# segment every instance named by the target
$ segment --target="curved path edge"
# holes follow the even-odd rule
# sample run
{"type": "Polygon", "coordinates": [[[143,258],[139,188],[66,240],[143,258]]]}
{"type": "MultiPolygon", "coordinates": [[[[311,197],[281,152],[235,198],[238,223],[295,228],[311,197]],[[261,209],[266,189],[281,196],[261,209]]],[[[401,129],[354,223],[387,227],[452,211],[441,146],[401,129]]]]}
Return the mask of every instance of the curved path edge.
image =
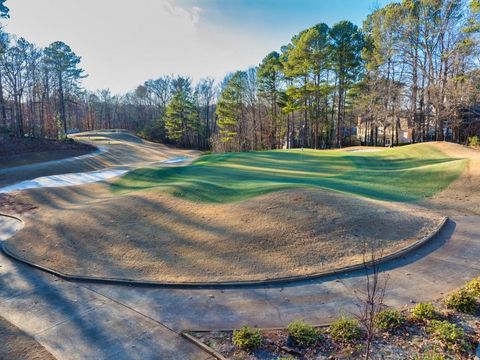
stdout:
{"type": "Polygon", "coordinates": [[[19,217],[16,217],[18,216],[8,214],[0,213],[0,217],[1,216],[13,219],[18,221],[22,223],[23,224],[25,223],[24,220],[19,217]]]}
{"type": "MultiPolygon", "coordinates": [[[[6,241],[1,241],[0,248],[8,256],[16,260],[36,268],[70,281],[89,282],[126,285],[174,287],[190,288],[207,287],[234,287],[264,285],[269,285],[298,282],[348,273],[364,269],[365,265],[362,263],[331,270],[305,275],[298,275],[292,276],[258,280],[205,282],[165,282],[159,281],[137,280],[125,278],[118,278],[86,276],[65,273],[29,260],[9,249],[6,241]]],[[[382,257],[376,260],[376,263],[380,265],[405,256],[426,244],[436,236],[444,227],[448,221],[448,217],[443,217],[434,229],[427,235],[413,243],[391,254],[382,257]]],[[[0,213],[0,216],[6,216],[17,220],[23,223],[25,222],[20,218],[15,216],[0,213]]]]}

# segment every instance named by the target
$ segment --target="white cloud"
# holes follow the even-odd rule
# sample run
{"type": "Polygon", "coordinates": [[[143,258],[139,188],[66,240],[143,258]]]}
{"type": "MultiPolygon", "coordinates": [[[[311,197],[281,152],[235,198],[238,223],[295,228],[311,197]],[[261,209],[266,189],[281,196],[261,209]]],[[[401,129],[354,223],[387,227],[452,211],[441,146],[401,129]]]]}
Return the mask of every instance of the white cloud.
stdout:
{"type": "Polygon", "coordinates": [[[210,75],[219,79],[228,72],[248,67],[259,62],[265,54],[281,45],[278,40],[248,31],[240,31],[206,21],[206,10],[196,6],[180,6],[172,0],[138,0],[134,2],[127,0],[9,0],[8,5],[11,10],[11,19],[7,21],[7,31],[24,37],[41,46],[45,46],[54,41],[61,40],[69,44],[78,55],[82,56],[82,65],[90,76],[83,82],[88,89],[109,88],[115,93],[129,91],[145,80],[165,74],[180,74],[191,75],[195,80],[210,75]]]}
{"type": "Polygon", "coordinates": [[[189,8],[184,8],[173,3],[167,0],[164,0],[164,7],[168,13],[174,17],[179,18],[182,20],[186,20],[192,24],[197,24],[199,20],[199,16],[202,9],[197,6],[193,6],[189,8]]]}

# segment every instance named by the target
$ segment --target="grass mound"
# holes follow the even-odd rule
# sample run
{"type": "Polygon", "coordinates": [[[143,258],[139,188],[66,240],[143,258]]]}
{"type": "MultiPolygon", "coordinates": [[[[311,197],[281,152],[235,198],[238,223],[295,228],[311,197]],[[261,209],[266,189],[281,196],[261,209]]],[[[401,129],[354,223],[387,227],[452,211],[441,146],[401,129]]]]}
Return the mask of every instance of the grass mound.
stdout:
{"type": "Polygon", "coordinates": [[[155,187],[179,197],[193,201],[225,203],[242,200],[270,192],[294,188],[319,187],[381,200],[407,202],[431,196],[447,187],[451,182],[457,178],[466,166],[467,160],[449,157],[433,145],[417,144],[403,147],[372,152],[298,150],[284,150],[204,155],[190,165],[182,167],[166,168],[142,168],[129,173],[112,184],[112,190],[116,192],[125,192],[155,187]]]}
{"type": "MultiPolygon", "coordinates": [[[[440,220],[439,215],[415,206],[375,202],[330,191],[309,189],[272,193],[244,201],[223,204],[186,201],[155,189],[140,191],[123,196],[92,199],[89,192],[84,199],[74,187],[56,189],[48,209],[44,204],[40,211],[35,212],[35,222],[29,222],[21,232],[7,241],[9,250],[39,264],[59,271],[78,275],[169,282],[198,282],[260,280],[317,273],[362,262],[362,253],[365,243],[385,249],[385,256],[427,235],[440,220]],[[67,198],[76,206],[58,206],[67,198]]],[[[21,198],[26,204],[37,204],[33,198],[21,198]]]]}

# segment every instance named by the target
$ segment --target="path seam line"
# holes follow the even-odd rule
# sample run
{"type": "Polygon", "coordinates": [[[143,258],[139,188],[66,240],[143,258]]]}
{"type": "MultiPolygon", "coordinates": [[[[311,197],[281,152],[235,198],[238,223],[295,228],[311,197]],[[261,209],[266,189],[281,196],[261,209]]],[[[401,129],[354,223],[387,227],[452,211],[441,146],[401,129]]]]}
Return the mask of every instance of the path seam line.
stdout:
{"type": "MultiPolygon", "coordinates": [[[[163,323],[153,318],[152,317],[141,312],[128,305],[121,302],[108,296],[88,287],[89,286],[77,285],[80,287],[84,288],[97,294],[115,303],[132,311],[137,314],[150,320],[167,330],[175,334],[181,338],[184,338],[181,331],[179,332],[176,331],[172,329],[163,323]]],[[[155,330],[151,330],[153,331],[146,332],[139,336],[137,339],[144,336],[144,335],[148,333],[151,333],[155,330]]],[[[209,355],[211,355],[209,352],[204,349],[200,347],[203,352],[209,355]]],[[[111,354],[114,355],[116,354],[111,354]]]]}

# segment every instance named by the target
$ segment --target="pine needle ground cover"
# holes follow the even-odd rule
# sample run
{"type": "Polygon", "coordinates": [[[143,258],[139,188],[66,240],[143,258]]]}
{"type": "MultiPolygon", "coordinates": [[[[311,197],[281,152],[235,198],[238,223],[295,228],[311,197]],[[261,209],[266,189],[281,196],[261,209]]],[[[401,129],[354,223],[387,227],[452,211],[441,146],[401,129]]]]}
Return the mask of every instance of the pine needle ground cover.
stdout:
{"type": "Polygon", "coordinates": [[[145,168],[134,171],[121,178],[112,185],[113,192],[123,192],[156,187],[160,190],[191,201],[222,203],[242,200],[274,191],[296,188],[317,187],[380,200],[404,202],[414,201],[431,196],[447,187],[465,168],[467,160],[449,157],[434,146],[422,144],[372,152],[295,150],[285,150],[204,155],[189,166],[170,168],[145,168]]]}

